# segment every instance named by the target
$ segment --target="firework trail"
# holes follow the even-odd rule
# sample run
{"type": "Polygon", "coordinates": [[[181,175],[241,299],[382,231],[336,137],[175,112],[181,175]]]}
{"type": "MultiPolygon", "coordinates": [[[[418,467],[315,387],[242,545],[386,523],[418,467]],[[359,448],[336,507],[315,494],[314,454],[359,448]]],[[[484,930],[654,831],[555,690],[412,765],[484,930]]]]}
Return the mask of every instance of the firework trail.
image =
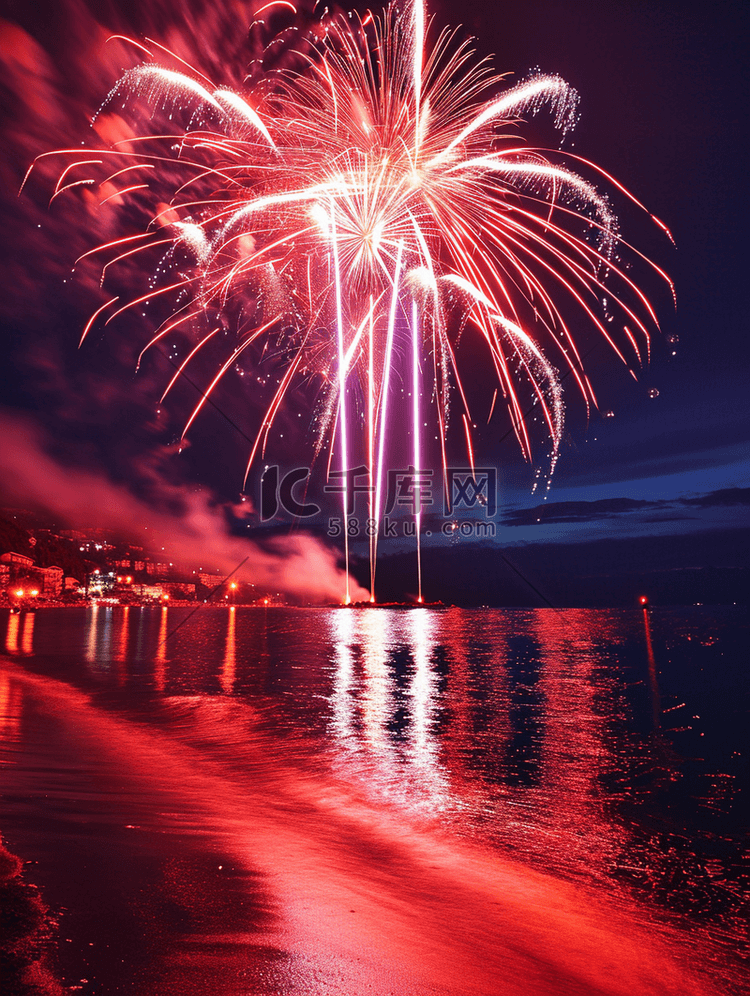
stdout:
{"type": "MultiPolygon", "coordinates": [[[[133,299],[111,298],[96,311],[84,330],[162,297],[173,302],[169,317],[156,328],[146,350],[181,332],[191,347],[163,396],[219,330],[234,322],[239,338],[185,423],[186,434],[223,376],[240,358],[271,346],[285,357],[285,369],[249,453],[246,476],[257,456],[264,454],[275,418],[293,384],[316,376],[323,390],[315,416],[316,450],[336,454],[345,483],[360,449],[366,452],[370,484],[370,516],[381,524],[386,453],[394,427],[395,379],[409,380],[402,356],[411,352],[412,450],[416,475],[421,458],[420,427],[430,401],[446,467],[446,432],[456,403],[473,467],[472,418],[456,357],[457,336],[468,323],[489,357],[524,457],[532,459],[532,444],[520,392],[529,389],[549,433],[551,470],[557,461],[564,421],[560,368],[570,375],[587,408],[597,403],[568,317],[577,309],[633,372],[649,354],[650,334],[659,327],[653,307],[619,262],[616,250],[626,248],[608,200],[580,172],[595,172],[637,204],[614,179],[587,161],[535,149],[518,138],[518,123],[546,106],[564,137],[577,117],[577,94],[560,77],[538,73],[511,88],[453,32],[444,29],[432,42],[422,0],[414,0],[376,15],[329,15],[297,34],[292,63],[267,71],[256,59],[241,91],[217,85],[153,40],[131,41],[145,62],[125,73],[108,97],[102,112],[144,101],[154,116],[141,135],[102,150],[71,149],[49,154],[67,157],[52,198],[97,186],[104,202],[148,213],[147,227],[87,252],[104,257],[102,284],[117,263],[159,260],[146,293],[133,299]]],[[[375,599],[378,527],[370,542],[371,600],[375,599]]],[[[292,3],[267,3],[257,14],[291,8],[292,3]]],[[[347,520],[347,488],[343,488],[344,524],[347,520]]],[[[415,512],[418,552],[421,513],[415,512]]],[[[348,577],[348,534],[343,528],[348,577]]]]}

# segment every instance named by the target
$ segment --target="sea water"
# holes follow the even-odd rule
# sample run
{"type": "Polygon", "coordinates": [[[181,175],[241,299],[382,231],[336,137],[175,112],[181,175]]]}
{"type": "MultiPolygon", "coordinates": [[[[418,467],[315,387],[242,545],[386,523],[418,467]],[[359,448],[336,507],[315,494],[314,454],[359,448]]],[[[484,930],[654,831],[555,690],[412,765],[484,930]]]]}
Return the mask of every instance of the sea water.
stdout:
{"type": "Polygon", "coordinates": [[[743,993],[748,887],[742,832],[747,825],[747,618],[741,609],[565,610],[152,607],[98,606],[0,615],[0,828],[9,849],[30,863],[25,874],[59,918],[53,966],[64,984],[84,993],[156,996],[476,993],[509,996],[743,993]]]}

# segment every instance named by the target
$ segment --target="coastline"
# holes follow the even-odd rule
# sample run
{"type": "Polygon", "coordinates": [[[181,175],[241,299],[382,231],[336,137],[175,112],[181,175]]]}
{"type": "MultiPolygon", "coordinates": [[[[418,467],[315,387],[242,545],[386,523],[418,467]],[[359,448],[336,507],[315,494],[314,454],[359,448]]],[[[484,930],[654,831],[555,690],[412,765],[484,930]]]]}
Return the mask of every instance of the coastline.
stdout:
{"type": "Polygon", "coordinates": [[[25,881],[23,861],[6,848],[0,834],[0,974],[3,979],[3,990],[7,996],[61,996],[66,990],[59,982],[51,966],[53,950],[56,944],[57,920],[43,901],[37,886],[25,881]]]}

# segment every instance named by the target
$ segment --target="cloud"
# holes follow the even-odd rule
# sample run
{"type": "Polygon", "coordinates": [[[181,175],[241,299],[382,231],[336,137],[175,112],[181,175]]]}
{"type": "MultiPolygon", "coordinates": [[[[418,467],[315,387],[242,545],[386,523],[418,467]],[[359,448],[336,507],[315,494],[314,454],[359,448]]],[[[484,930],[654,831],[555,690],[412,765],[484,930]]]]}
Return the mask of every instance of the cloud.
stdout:
{"type": "Polygon", "coordinates": [[[663,503],[659,502],[621,498],[612,498],[589,502],[585,501],[558,502],[541,504],[528,509],[512,510],[504,514],[504,524],[516,526],[540,524],[586,522],[612,518],[628,513],[659,509],[663,503]]]}
{"type": "Polygon", "coordinates": [[[709,493],[691,498],[683,498],[679,500],[679,504],[686,506],[702,508],[750,506],[750,488],[741,488],[735,487],[717,490],[709,493]]]}
{"type": "Polygon", "coordinates": [[[681,521],[694,517],[687,514],[689,510],[717,508],[750,507],[750,488],[725,488],[701,495],[664,500],[641,500],[626,498],[613,498],[591,501],[552,502],[537,505],[528,509],[516,509],[505,512],[503,519],[505,525],[516,526],[592,522],[617,518],[634,513],[652,513],[638,521],[649,522],[681,521]]]}
{"type": "MultiPolygon", "coordinates": [[[[0,452],[0,486],[6,500],[48,510],[71,525],[110,528],[132,539],[180,565],[230,573],[247,558],[238,576],[262,588],[283,592],[302,602],[341,601],[345,588],[345,575],[337,563],[337,552],[313,536],[302,533],[268,539],[261,544],[229,535],[223,510],[205,490],[184,490],[160,477],[156,463],[150,469],[150,492],[158,496],[158,507],[134,496],[129,490],[94,472],[74,467],[66,467],[48,454],[41,431],[27,420],[0,411],[0,432],[3,442],[0,452]]],[[[366,598],[368,594],[352,580],[352,595],[354,599],[366,598]]]]}

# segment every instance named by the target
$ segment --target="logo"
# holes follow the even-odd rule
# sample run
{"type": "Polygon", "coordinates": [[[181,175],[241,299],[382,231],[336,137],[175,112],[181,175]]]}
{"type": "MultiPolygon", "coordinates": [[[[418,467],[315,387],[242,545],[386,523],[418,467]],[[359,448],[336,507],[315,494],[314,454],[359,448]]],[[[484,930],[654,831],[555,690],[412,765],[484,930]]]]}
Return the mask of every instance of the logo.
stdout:
{"type": "Polygon", "coordinates": [[[486,519],[494,517],[497,505],[496,495],[497,487],[496,481],[497,475],[495,468],[482,468],[468,469],[447,468],[447,486],[444,501],[444,515],[453,516],[455,509],[462,508],[471,509],[478,505],[484,509],[486,519]]]}
{"type": "MultiPolygon", "coordinates": [[[[432,510],[436,503],[436,491],[443,491],[443,518],[454,522],[460,509],[472,512],[472,535],[489,535],[485,529],[478,530],[477,513],[481,511],[480,519],[491,520],[497,512],[497,472],[495,468],[446,468],[444,488],[442,477],[430,469],[418,469],[411,465],[402,469],[388,469],[385,482],[384,501],[380,507],[384,521],[379,525],[369,516],[361,534],[356,513],[372,515],[375,485],[370,483],[368,468],[362,465],[343,471],[331,471],[322,492],[337,496],[336,503],[340,508],[345,499],[346,515],[328,522],[338,524],[330,535],[343,535],[345,517],[347,534],[351,536],[380,534],[385,537],[396,536],[392,512],[400,510],[413,517],[432,510]]],[[[275,518],[281,510],[296,519],[308,519],[321,514],[321,506],[308,497],[312,468],[300,467],[283,472],[277,464],[265,467],[260,484],[260,520],[265,523],[275,518]]],[[[402,535],[414,535],[414,524],[404,521],[402,535]]],[[[457,527],[446,522],[442,531],[446,536],[457,527]]],[[[463,535],[468,535],[469,525],[467,519],[463,535]]]]}

